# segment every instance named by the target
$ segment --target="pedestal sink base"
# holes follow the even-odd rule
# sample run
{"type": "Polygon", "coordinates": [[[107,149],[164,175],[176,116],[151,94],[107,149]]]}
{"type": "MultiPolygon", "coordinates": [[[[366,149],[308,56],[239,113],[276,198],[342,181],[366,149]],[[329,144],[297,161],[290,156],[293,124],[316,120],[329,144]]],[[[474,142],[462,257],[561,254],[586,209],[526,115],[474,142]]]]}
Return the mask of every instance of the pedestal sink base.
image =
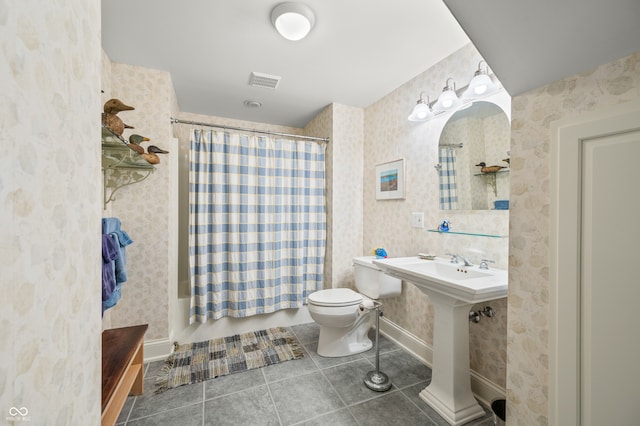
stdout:
{"type": "Polygon", "coordinates": [[[471,387],[469,361],[469,327],[468,314],[472,305],[453,298],[421,289],[428,294],[434,307],[434,330],[432,379],[429,385],[420,393],[420,397],[449,423],[454,426],[462,424],[484,415],[485,413],[472,394],[471,387]]]}
{"type": "Polygon", "coordinates": [[[479,404],[474,399],[469,406],[458,408],[457,411],[452,411],[448,406],[444,404],[434,395],[430,391],[429,386],[420,392],[419,397],[424,401],[449,423],[455,426],[464,424],[470,421],[485,415],[485,412],[479,404]]]}

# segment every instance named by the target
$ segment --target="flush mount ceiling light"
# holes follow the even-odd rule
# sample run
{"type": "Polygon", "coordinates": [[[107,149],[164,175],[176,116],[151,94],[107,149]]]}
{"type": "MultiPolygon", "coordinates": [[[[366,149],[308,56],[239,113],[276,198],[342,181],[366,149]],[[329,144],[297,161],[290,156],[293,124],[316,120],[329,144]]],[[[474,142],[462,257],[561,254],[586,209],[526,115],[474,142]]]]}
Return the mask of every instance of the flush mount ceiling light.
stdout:
{"type": "Polygon", "coordinates": [[[434,111],[438,112],[450,110],[457,108],[461,103],[455,91],[455,83],[452,78],[448,78],[442,92],[433,108],[434,111]],[[449,82],[451,79],[451,85],[449,82]]]}
{"type": "Polygon", "coordinates": [[[271,20],[274,26],[283,37],[289,40],[295,41],[304,39],[314,26],[315,22],[315,16],[312,9],[305,4],[292,2],[278,4],[271,12],[271,20]]]}
{"type": "Polygon", "coordinates": [[[425,121],[433,116],[433,113],[429,104],[429,99],[427,95],[427,101],[424,100],[423,95],[426,92],[422,92],[418,101],[417,102],[408,118],[409,121],[425,121]]]}
{"type": "Polygon", "coordinates": [[[488,74],[488,68],[486,62],[480,61],[478,65],[478,69],[475,73],[473,78],[470,82],[467,89],[462,96],[466,99],[475,99],[481,97],[487,96],[492,93],[497,89],[497,85],[492,80],[488,74]],[[481,68],[484,62],[484,70],[481,68]]]}

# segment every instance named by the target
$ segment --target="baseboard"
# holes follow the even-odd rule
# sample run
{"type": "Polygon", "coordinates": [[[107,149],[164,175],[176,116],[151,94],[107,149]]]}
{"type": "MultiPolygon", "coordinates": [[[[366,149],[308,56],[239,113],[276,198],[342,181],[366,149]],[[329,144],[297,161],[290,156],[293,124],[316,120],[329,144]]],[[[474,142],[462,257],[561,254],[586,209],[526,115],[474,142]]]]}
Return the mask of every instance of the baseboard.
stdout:
{"type": "Polygon", "coordinates": [[[171,353],[173,349],[173,343],[168,339],[157,339],[155,340],[149,340],[144,342],[144,361],[147,362],[162,360],[166,359],[171,353]]]}
{"type": "MultiPolygon", "coordinates": [[[[416,336],[400,327],[386,318],[382,316],[380,326],[380,333],[403,348],[426,365],[432,367],[433,352],[431,347],[424,341],[416,336]]],[[[490,406],[491,401],[498,399],[504,399],[506,394],[506,390],[485,378],[485,377],[472,370],[471,373],[471,385],[472,391],[477,399],[486,406],[490,406]]]]}

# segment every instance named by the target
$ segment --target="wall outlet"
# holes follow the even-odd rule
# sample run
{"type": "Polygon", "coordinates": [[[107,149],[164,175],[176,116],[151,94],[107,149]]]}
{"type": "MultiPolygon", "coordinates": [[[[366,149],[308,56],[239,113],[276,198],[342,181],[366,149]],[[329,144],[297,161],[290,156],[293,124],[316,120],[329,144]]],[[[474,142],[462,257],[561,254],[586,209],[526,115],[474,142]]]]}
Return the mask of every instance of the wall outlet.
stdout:
{"type": "Polygon", "coordinates": [[[411,226],[414,228],[424,228],[424,213],[422,212],[413,212],[411,218],[411,226]]]}

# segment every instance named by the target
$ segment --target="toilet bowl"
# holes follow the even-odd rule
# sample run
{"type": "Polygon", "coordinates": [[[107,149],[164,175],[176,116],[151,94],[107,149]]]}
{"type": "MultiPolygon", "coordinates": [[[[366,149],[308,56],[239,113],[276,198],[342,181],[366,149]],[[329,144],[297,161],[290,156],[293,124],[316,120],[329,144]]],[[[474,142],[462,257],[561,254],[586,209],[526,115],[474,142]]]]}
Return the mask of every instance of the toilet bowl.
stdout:
{"type": "Polygon", "coordinates": [[[308,296],[308,304],[309,312],[313,320],[320,325],[320,331],[317,352],[322,357],[340,357],[360,353],[371,349],[373,344],[367,335],[375,320],[374,311],[359,308],[363,305],[370,305],[370,301],[399,295],[401,291],[401,280],[386,275],[372,263],[376,256],[366,256],[353,259],[355,282],[359,293],[347,288],[336,288],[317,291],[308,296]]]}

